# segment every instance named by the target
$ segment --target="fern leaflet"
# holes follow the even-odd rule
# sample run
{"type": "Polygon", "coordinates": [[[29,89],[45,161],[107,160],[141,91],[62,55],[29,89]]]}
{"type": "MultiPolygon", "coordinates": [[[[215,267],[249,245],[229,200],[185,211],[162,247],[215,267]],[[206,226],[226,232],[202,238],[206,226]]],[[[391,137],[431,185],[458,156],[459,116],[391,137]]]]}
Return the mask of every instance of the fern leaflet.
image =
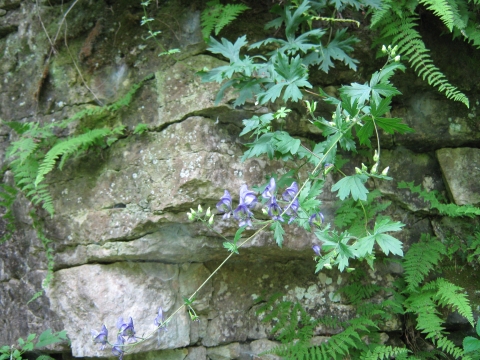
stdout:
{"type": "Polygon", "coordinates": [[[216,37],[222,29],[233,21],[244,11],[249,9],[249,7],[243,4],[232,4],[222,5],[219,0],[213,0],[208,2],[207,3],[207,8],[202,12],[201,17],[202,34],[204,39],[208,39],[211,34],[214,30],[216,37]]]}

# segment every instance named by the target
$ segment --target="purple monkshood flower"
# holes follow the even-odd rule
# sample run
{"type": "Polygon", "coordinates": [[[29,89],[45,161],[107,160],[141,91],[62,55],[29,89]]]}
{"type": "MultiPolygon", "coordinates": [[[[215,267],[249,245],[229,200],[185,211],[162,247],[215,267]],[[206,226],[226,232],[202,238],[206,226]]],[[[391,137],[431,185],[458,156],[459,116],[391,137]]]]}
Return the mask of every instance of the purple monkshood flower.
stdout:
{"type": "Polygon", "coordinates": [[[291,201],[294,199],[298,192],[298,186],[296,182],[293,182],[284,192],[282,195],[283,199],[286,201],[291,201]]]}
{"type": "Polygon", "coordinates": [[[321,256],[321,246],[317,244],[316,244],[312,246],[312,248],[315,254],[319,256],[321,256]]]}
{"type": "Polygon", "coordinates": [[[124,343],[124,339],[123,339],[122,335],[118,334],[117,338],[117,342],[113,345],[112,350],[113,355],[119,357],[119,360],[121,360],[123,359],[124,351],[123,347],[124,343]]]}
{"type": "Polygon", "coordinates": [[[216,206],[218,210],[220,213],[224,213],[223,218],[224,219],[229,219],[232,213],[232,200],[230,194],[226,189],[223,196],[217,204],[216,206]]]}
{"type": "Polygon", "coordinates": [[[233,213],[234,218],[240,221],[239,224],[240,227],[245,226],[253,226],[251,220],[253,213],[249,209],[254,207],[257,201],[257,199],[253,191],[248,190],[247,184],[246,186],[245,184],[241,186],[240,193],[240,202],[238,206],[233,213]]]}
{"type": "Polygon", "coordinates": [[[316,213],[314,213],[314,214],[310,216],[309,221],[310,226],[315,225],[320,226],[324,221],[324,217],[322,213],[320,212],[316,213]]]}
{"type": "Polygon", "coordinates": [[[96,330],[91,330],[91,334],[93,338],[93,342],[96,343],[100,343],[101,345],[100,350],[104,350],[105,347],[108,341],[108,331],[105,325],[103,325],[100,332],[94,331],[96,330]]]}
{"type": "Polygon", "coordinates": [[[123,322],[123,317],[120,317],[117,322],[117,327],[119,330],[119,335],[123,336],[127,336],[128,338],[127,340],[130,342],[134,342],[136,341],[134,328],[133,321],[132,317],[129,318],[129,322],[127,323],[123,322]]]}
{"type": "Polygon", "coordinates": [[[266,199],[268,199],[275,195],[276,185],[275,179],[272,177],[270,180],[269,185],[267,185],[262,194],[262,197],[266,199]]]}
{"type": "Polygon", "coordinates": [[[284,221],[281,215],[282,211],[281,207],[278,204],[274,195],[270,197],[269,205],[268,206],[268,213],[270,217],[272,217],[273,220],[277,220],[282,222],[284,221]]]}
{"type": "Polygon", "coordinates": [[[166,324],[164,324],[164,316],[162,307],[159,307],[159,310],[157,315],[155,319],[154,320],[154,325],[157,327],[159,327],[158,331],[162,330],[167,331],[166,324]]]}

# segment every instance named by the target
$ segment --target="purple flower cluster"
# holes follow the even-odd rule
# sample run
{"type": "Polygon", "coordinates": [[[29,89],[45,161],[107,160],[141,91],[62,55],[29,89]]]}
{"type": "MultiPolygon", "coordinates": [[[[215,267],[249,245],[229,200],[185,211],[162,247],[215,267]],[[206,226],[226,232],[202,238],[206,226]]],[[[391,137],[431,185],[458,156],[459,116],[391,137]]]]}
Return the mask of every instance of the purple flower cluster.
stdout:
{"type": "MultiPolygon", "coordinates": [[[[290,217],[289,224],[297,217],[297,212],[299,208],[299,202],[297,197],[298,191],[298,186],[295,181],[288,187],[282,195],[282,199],[288,204],[283,209],[279,204],[276,197],[276,183],[274,178],[272,177],[262,194],[263,198],[268,200],[267,207],[267,214],[274,220],[284,222],[282,214],[285,213],[290,217]]],[[[225,190],[224,194],[216,206],[220,213],[223,213],[223,219],[229,219],[232,214],[235,219],[239,221],[239,226],[252,226],[253,213],[251,211],[257,202],[257,198],[254,192],[248,189],[247,185],[243,184],[240,189],[240,201],[238,207],[232,211],[232,200],[229,192],[225,190]]]]}
{"type": "MultiPolygon", "coordinates": [[[[112,345],[112,354],[122,360],[125,353],[125,343],[133,343],[139,341],[135,336],[135,331],[132,317],[129,317],[128,321],[124,321],[123,316],[118,319],[116,326],[118,330],[116,342],[112,345]]],[[[103,350],[108,343],[108,330],[104,324],[100,331],[91,330],[93,342],[101,344],[100,350],[103,350]]],[[[158,327],[159,332],[162,330],[166,331],[166,324],[164,320],[163,311],[160,306],[158,313],[153,322],[156,327],[158,327]]]]}

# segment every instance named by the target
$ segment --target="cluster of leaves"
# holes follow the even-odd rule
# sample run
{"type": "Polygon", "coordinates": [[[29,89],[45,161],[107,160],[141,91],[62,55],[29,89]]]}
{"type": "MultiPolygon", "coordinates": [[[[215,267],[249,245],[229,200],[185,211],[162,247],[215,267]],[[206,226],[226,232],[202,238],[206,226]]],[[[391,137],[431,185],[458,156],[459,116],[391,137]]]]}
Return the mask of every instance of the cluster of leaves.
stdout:
{"type": "MultiPolygon", "coordinates": [[[[35,334],[29,334],[27,339],[19,338],[18,341],[18,346],[7,346],[7,345],[0,347],[0,360],[20,360],[25,359],[21,356],[25,353],[31,352],[35,350],[38,350],[52,344],[63,342],[68,340],[67,335],[65,331],[57,332],[52,333],[51,329],[47,329],[38,336],[35,334]]],[[[53,358],[47,355],[41,355],[35,358],[37,360],[53,360],[53,358]]]]}
{"type": "Polygon", "coordinates": [[[107,106],[96,107],[83,110],[60,122],[41,125],[37,122],[28,122],[24,123],[13,121],[4,123],[12,129],[19,135],[19,139],[11,143],[6,152],[6,157],[10,160],[8,165],[13,174],[16,187],[29,199],[36,205],[40,204],[52,216],[54,212],[53,200],[44,179],[55,167],[59,160],[58,166],[61,170],[68,159],[86,152],[89,148],[97,146],[106,147],[114,143],[124,132],[125,127],[122,125],[110,128],[88,129],[84,132],[67,138],[58,138],[57,133],[75,121],[93,119],[98,122],[105,118],[112,116],[122,108],[129,105],[133,96],[143,84],[147,80],[152,77],[148,76],[139,83],[134,85],[127,94],[117,101],[107,106]]]}
{"type": "Polygon", "coordinates": [[[220,42],[211,37],[208,50],[213,53],[222,55],[229,60],[229,65],[222,66],[211,70],[207,69],[201,73],[203,81],[221,83],[226,80],[218,92],[216,102],[220,101],[223,97],[226,89],[233,87],[238,93],[234,106],[243,105],[247,100],[255,98],[260,104],[272,102],[281,97],[284,102],[289,100],[296,101],[302,98],[301,87],[312,87],[308,80],[308,67],[314,65],[326,72],[332,67],[334,60],[342,61],[352,69],[356,69],[356,61],[347,54],[353,50],[352,45],[359,40],[346,34],[346,28],[338,31],[332,39],[322,42],[322,38],[328,30],[318,28],[296,35],[302,24],[308,22],[311,18],[305,13],[311,8],[309,0],[305,0],[298,7],[290,6],[283,6],[279,12],[280,17],[268,23],[266,27],[280,28],[283,24],[285,28],[285,39],[277,38],[269,38],[253,44],[248,47],[250,51],[266,45],[273,46],[277,49],[269,52],[267,58],[261,55],[250,56],[241,54],[242,48],[247,45],[246,36],[242,36],[232,43],[223,37],[220,42]]]}
{"type": "Polygon", "coordinates": [[[15,218],[13,212],[13,204],[17,196],[18,190],[13,187],[6,184],[0,184],[0,207],[3,207],[5,210],[5,214],[1,215],[5,224],[4,232],[0,236],[0,244],[8,240],[12,237],[15,230],[15,226],[14,222],[15,218]]]}
{"type": "Polygon", "coordinates": [[[358,359],[387,359],[393,357],[397,359],[421,359],[428,358],[434,353],[440,356],[450,355],[456,358],[471,359],[470,355],[480,348],[480,340],[470,337],[466,338],[464,349],[460,348],[447,338],[448,333],[443,325],[446,318],[445,310],[456,311],[473,325],[472,309],[462,288],[441,277],[428,281],[429,277],[435,275],[435,270],[445,256],[445,247],[441,242],[426,235],[422,235],[421,242],[412,245],[402,262],[405,271],[403,277],[395,282],[393,287],[385,287],[363,281],[364,272],[360,269],[350,275],[349,283],[339,291],[347,303],[354,305],[358,315],[352,320],[344,322],[329,318],[312,318],[299,304],[286,301],[278,301],[280,295],[275,295],[259,307],[258,314],[266,314],[262,320],[274,324],[272,332],[282,344],[266,353],[280,355],[287,359],[342,359],[348,357],[358,359]],[[422,342],[430,343],[436,347],[435,351],[423,352],[420,347],[408,349],[379,344],[377,340],[379,329],[383,323],[397,316],[409,316],[416,332],[421,334],[422,342]],[[346,330],[332,336],[329,341],[312,347],[311,340],[320,324],[335,329],[342,328],[346,330]],[[365,335],[370,340],[365,341],[365,335]],[[372,301],[373,296],[378,300],[372,301]]]}
{"type": "Polygon", "coordinates": [[[204,39],[208,39],[213,31],[216,37],[221,30],[232,22],[243,12],[249,9],[249,7],[243,4],[228,4],[224,5],[220,3],[220,0],[212,0],[207,2],[207,7],[202,11],[201,18],[202,34],[204,39]]]}
{"type": "Polygon", "coordinates": [[[408,58],[410,65],[417,74],[449,98],[463,103],[468,107],[469,101],[466,95],[449,83],[446,77],[439,68],[435,66],[427,48],[420,34],[416,28],[419,20],[418,9],[421,5],[438,17],[453,35],[473,44],[477,49],[480,45],[480,32],[477,26],[478,20],[478,12],[471,6],[477,6],[480,2],[476,1],[471,2],[466,0],[448,1],[426,0],[383,0],[380,9],[374,9],[371,22],[371,27],[380,30],[380,37],[376,43],[389,43],[397,45],[400,53],[408,58]]]}

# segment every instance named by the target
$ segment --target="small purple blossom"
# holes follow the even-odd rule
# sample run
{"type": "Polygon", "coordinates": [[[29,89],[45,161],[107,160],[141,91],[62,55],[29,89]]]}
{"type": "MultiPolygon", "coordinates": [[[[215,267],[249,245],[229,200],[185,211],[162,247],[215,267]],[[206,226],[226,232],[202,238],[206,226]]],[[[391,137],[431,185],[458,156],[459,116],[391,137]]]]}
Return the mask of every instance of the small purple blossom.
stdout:
{"type": "Polygon", "coordinates": [[[162,307],[159,307],[158,313],[155,319],[154,320],[154,325],[160,328],[158,329],[160,333],[160,330],[168,331],[167,330],[166,325],[164,322],[164,316],[162,307]]]}
{"type": "Polygon", "coordinates": [[[309,221],[310,226],[315,225],[320,226],[324,221],[324,217],[322,213],[320,212],[316,213],[314,213],[314,214],[310,216],[309,221]]]}
{"type": "Polygon", "coordinates": [[[282,198],[286,201],[291,201],[294,199],[298,192],[298,186],[296,182],[293,182],[284,192],[282,195],[282,198]]]}
{"type": "Polygon", "coordinates": [[[241,185],[240,194],[240,202],[237,208],[233,212],[234,218],[240,221],[239,224],[240,227],[245,226],[253,226],[251,220],[253,213],[249,209],[254,207],[257,201],[257,199],[254,192],[248,189],[247,185],[241,185]]]}
{"type": "Polygon", "coordinates": [[[122,360],[123,358],[124,352],[123,348],[124,342],[122,335],[118,334],[117,338],[117,342],[113,345],[112,350],[113,355],[119,357],[119,360],[122,360]]]}
{"type": "Polygon", "coordinates": [[[275,195],[276,185],[275,179],[273,178],[274,177],[270,178],[269,184],[266,187],[262,194],[262,197],[266,199],[270,199],[271,197],[275,195]]]}
{"type": "Polygon", "coordinates": [[[108,330],[105,325],[103,325],[100,332],[94,331],[96,330],[91,330],[91,333],[93,338],[93,342],[101,344],[100,350],[104,350],[105,347],[108,341],[108,330]]]}
{"type": "Polygon", "coordinates": [[[224,213],[223,218],[224,219],[229,219],[232,213],[232,201],[231,196],[228,190],[224,190],[224,194],[216,206],[218,210],[220,213],[224,213]]]}
{"type": "Polygon", "coordinates": [[[240,204],[242,204],[246,205],[250,209],[254,207],[257,201],[257,197],[256,197],[254,192],[250,190],[248,190],[248,188],[246,184],[245,184],[241,186],[240,191],[240,204]]]}
{"type": "Polygon", "coordinates": [[[272,217],[273,220],[277,220],[282,222],[284,221],[281,215],[282,211],[281,207],[278,204],[274,195],[270,197],[269,205],[268,206],[268,213],[270,217],[272,217]]]}
{"type": "Polygon", "coordinates": [[[128,338],[127,340],[130,342],[134,342],[136,341],[134,328],[133,321],[132,317],[129,317],[129,321],[126,324],[123,320],[123,316],[122,318],[121,316],[117,322],[117,327],[119,330],[119,335],[123,336],[127,336],[128,338]]]}
{"type": "Polygon", "coordinates": [[[312,246],[312,249],[316,255],[321,256],[321,246],[317,244],[316,244],[312,246]]]}

